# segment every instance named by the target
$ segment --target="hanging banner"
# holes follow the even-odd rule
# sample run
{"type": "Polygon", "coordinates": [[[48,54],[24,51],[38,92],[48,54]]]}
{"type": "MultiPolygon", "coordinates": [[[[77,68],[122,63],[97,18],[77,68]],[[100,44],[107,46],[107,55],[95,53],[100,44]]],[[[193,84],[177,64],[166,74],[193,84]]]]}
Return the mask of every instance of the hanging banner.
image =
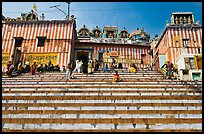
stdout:
{"type": "Polygon", "coordinates": [[[2,53],[2,67],[6,66],[9,60],[9,53],[2,53]]]}
{"type": "Polygon", "coordinates": [[[37,65],[41,64],[45,65],[46,63],[47,65],[50,60],[51,62],[54,66],[55,66],[57,62],[57,57],[58,59],[57,54],[58,53],[42,53],[40,54],[26,54],[26,61],[29,60],[31,65],[32,65],[35,61],[37,65]]]}

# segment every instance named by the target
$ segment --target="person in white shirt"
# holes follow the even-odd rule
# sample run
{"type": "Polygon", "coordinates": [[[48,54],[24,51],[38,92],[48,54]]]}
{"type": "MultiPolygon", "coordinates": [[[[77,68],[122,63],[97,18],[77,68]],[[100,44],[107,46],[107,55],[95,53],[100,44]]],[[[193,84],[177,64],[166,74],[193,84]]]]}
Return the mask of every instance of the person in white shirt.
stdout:
{"type": "Polygon", "coordinates": [[[79,63],[79,60],[76,60],[76,66],[74,70],[73,71],[74,73],[77,69],[78,74],[79,73],[81,72],[81,67],[83,63],[81,59],[79,63]]]}
{"type": "Polygon", "coordinates": [[[81,71],[81,68],[83,63],[81,59],[78,65],[78,66],[77,70],[78,68],[78,73],[82,72],[81,71]]]}

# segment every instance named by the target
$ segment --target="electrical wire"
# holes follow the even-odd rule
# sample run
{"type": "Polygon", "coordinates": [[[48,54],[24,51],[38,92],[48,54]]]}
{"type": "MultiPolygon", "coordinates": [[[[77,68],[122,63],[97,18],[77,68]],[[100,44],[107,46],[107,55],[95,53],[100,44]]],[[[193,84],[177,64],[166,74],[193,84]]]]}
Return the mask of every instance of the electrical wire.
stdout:
{"type": "MultiPolygon", "coordinates": [[[[85,12],[90,11],[90,12],[93,11],[108,11],[106,10],[111,11],[112,10],[113,11],[118,10],[118,11],[122,10],[120,11],[125,10],[138,10],[138,6],[137,8],[125,8],[121,9],[123,8],[113,9],[90,9],[76,10],[71,10],[69,11],[76,12],[80,12],[87,11],[85,12]]],[[[166,9],[166,7],[148,7],[148,11],[150,9],[166,9]]],[[[36,11],[37,13],[40,12],[59,12],[56,10],[47,10],[43,11],[36,11]]],[[[4,13],[19,13],[28,12],[26,11],[23,11],[19,12],[1,12],[4,13]]],[[[189,7],[185,7],[186,6],[182,7],[175,7],[178,8],[183,8],[187,9],[189,7]]],[[[193,9],[191,8],[197,8],[195,7],[190,7],[189,8],[193,9]]],[[[69,10],[64,10],[66,12],[69,10]]],[[[142,6],[141,8],[143,8],[142,6]]]]}

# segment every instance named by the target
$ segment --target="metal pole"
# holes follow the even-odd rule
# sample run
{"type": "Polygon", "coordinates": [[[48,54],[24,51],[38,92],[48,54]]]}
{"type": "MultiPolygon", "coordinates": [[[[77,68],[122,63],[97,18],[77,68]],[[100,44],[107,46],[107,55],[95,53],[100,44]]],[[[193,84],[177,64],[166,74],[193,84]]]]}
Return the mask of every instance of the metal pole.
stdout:
{"type": "Polygon", "coordinates": [[[69,20],[69,15],[70,7],[70,3],[68,3],[68,18],[69,20]]]}
{"type": "Polygon", "coordinates": [[[67,15],[69,21],[69,15],[70,17],[69,13],[70,15],[70,3],[72,2],[67,2],[68,6],[68,17],[67,15]]]}

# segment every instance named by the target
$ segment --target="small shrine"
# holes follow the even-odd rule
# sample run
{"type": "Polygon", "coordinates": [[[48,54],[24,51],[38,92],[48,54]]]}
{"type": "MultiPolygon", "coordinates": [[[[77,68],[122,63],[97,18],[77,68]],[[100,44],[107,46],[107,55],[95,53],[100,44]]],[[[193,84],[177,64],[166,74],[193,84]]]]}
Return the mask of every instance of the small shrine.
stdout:
{"type": "Polygon", "coordinates": [[[125,27],[119,32],[119,38],[128,38],[129,36],[129,34],[125,27]]]}
{"type": "Polygon", "coordinates": [[[184,24],[193,24],[194,22],[194,17],[192,12],[174,12],[173,14],[172,12],[171,19],[171,24],[181,25],[184,24]]]}
{"type": "Polygon", "coordinates": [[[83,27],[78,30],[78,37],[83,38],[91,37],[90,36],[90,31],[84,24],[83,27]]]}
{"type": "Polygon", "coordinates": [[[103,33],[101,29],[97,26],[96,25],[96,29],[95,27],[91,32],[91,37],[95,37],[96,38],[100,37],[101,38],[103,33]]]}
{"type": "Polygon", "coordinates": [[[145,32],[144,33],[144,28],[139,29],[138,27],[137,30],[136,30],[130,34],[129,39],[130,37],[131,41],[136,42],[149,42],[150,38],[150,35],[145,32]]]}
{"type": "Polygon", "coordinates": [[[104,34],[104,38],[117,38],[118,31],[118,27],[116,26],[104,26],[104,30],[103,28],[104,32],[103,30],[104,34]]]}

